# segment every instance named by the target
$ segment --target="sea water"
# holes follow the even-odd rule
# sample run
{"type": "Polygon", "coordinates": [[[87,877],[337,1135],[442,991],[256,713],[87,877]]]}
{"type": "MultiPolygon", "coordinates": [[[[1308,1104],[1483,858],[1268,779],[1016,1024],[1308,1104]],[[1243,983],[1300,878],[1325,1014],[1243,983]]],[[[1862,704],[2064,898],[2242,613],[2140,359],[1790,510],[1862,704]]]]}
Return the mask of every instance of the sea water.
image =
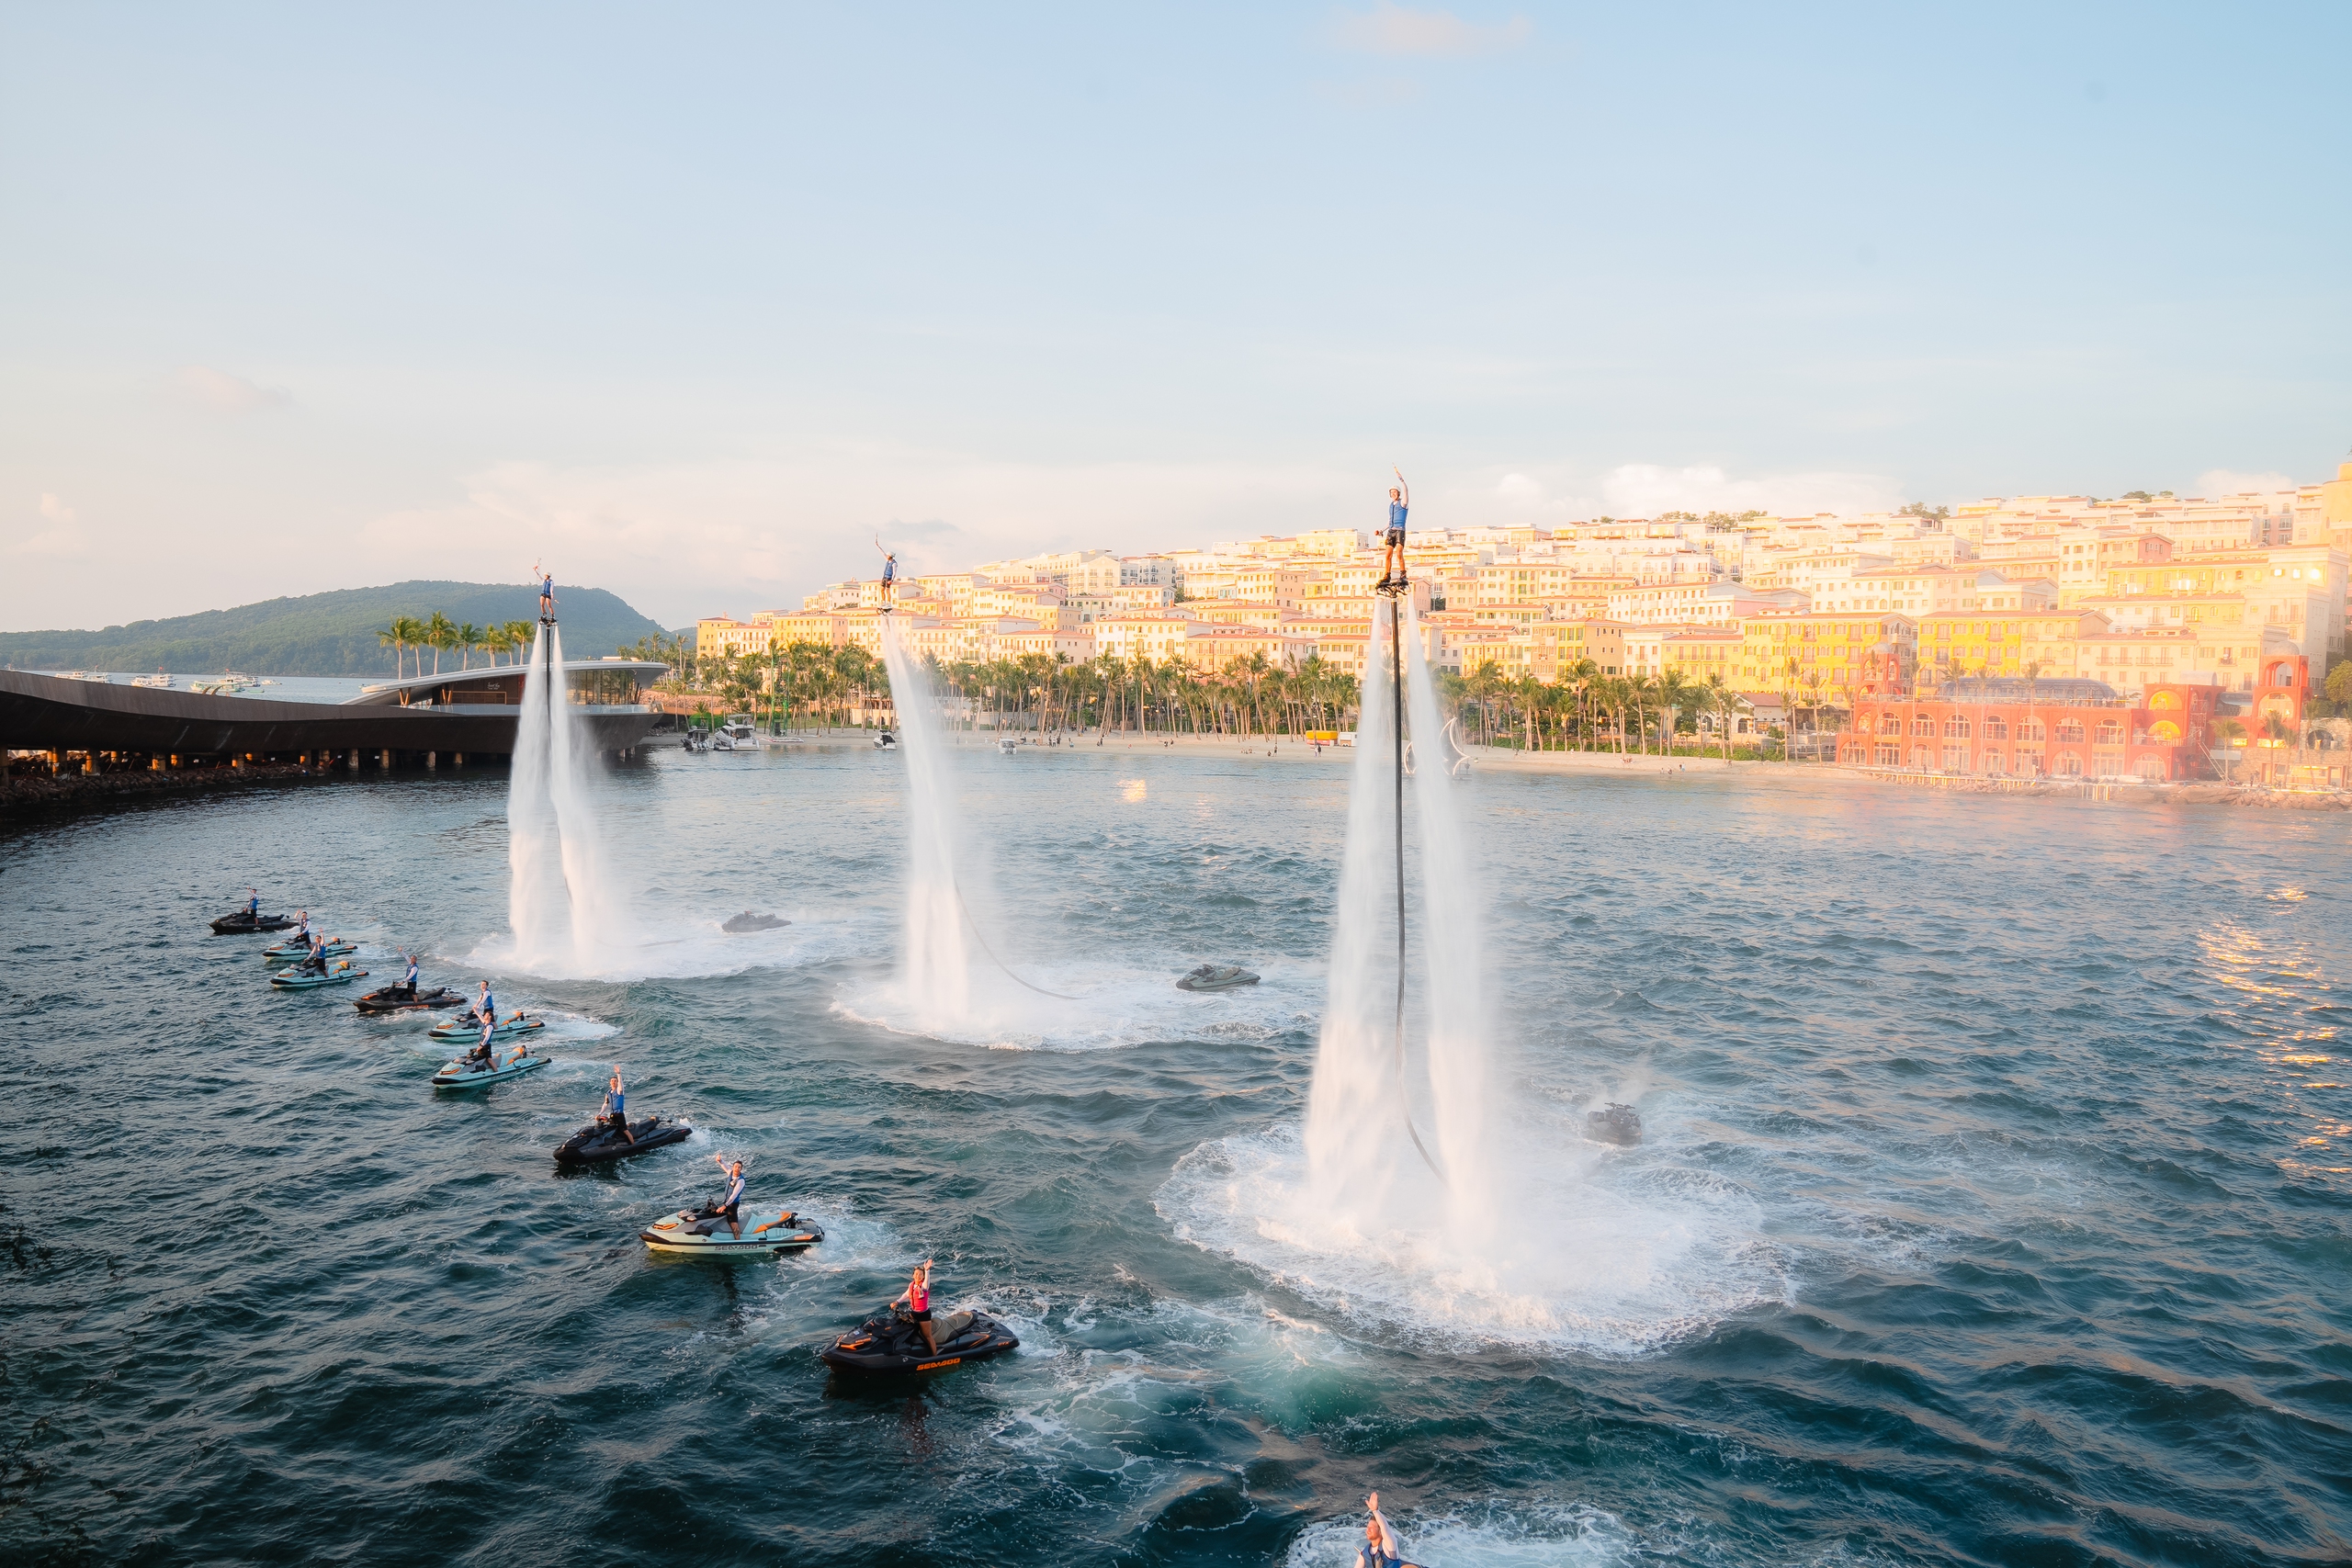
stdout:
{"type": "Polygon", "coordinates": [[[861,745],[728,755],[662,750],[591,776],[611,865],[643,924],[603,968],[492,966],[510,886],[506,774],[368,776],[15,823],[0,833],[7,1129],[0,1134],[0,1555],[11,1561],[228,1561],[1341,1564],[1374,1487],[1426,1563],[2299,1562],[2346,1559],[2352,1188],[2341,1029],[2348,825],[2335,816],[1948,796],[1809,778],[1471,775],[1453,784],[1483,916],[1487,1099],[1505,1268],[1461,1278],[1401,1234],[1363,1257],[1294,1247],[1261,1189],[1301,1168],[1349,823],[1351,757],[1204,760],[1114,747],[955,750],[957,801],[1026,976],[1093,1001],[1001,1031],[931,1032],[881,1005],[899,974],[907,874],[905,759],[861,745]],[[548,1070],[481,1096],[435,1096],[428,1018],[359,1019],[342,990],[270,993],[250,941],[204,933],[248,884],[360,941],[362,968],[418,949],[427,984],[478,981],[551,1020],[548,1070]],[[930,1255],[943,1302],[995,1309],[1023,1338],[1020,1353],[909,1387],[832,1381],[813,1348],[892,1295],[930,1255]],[[752,1200],[806,1209],[829,1238],[807,1256],[756,1263],[657,1262],[634,1238],[650,1218],[717,1190],[714,1154],[746,1156],[752,1200]],[[611,1171],[560,1176],[548,1152],[589,1116],[615,1064],[639,1110],[691,1120],[695,1137],[611,1171]],[[1581,1139],[1583,1112],[1613,1099],[1637,1104],[1649,1134],[1624,1151],[1581,1139]],[[1227,997],[1191,997],[1171,982],[1201,961],[1248,963],[1265,982],[1227,997]],[[733,938],[718,922],[748,906],[793,923],[733,938]]]}

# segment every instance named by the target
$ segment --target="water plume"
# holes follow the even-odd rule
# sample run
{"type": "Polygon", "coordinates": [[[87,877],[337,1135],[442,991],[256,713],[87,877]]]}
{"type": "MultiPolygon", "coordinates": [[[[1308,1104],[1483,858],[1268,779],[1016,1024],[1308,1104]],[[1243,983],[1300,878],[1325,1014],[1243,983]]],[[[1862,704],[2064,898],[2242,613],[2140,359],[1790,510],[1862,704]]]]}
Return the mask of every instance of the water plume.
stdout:
{"type": "Polygon", "coordinates": [[[535,637],[519,713],[507,807],[510,868],[509,919],[515,963],[526,969],[597,972],[605,951],[627,938],[623,908],[614,891],[604,850],[592,783],[595,750],[579,706],[568,699],[560,630],[543,622],[535,637]]]}
{"type": "Polygon", "coordinates": [[[907,997],[925,1017],[953,1021],[967,1020],[971,1010],[971,976],[954,855],[958,835],[952,772],[935,697],[929,679],[902,644],[895,619],[885,616],[882,647],[909,779],[909,878],[905,913],[902,983],[907,997]]]}

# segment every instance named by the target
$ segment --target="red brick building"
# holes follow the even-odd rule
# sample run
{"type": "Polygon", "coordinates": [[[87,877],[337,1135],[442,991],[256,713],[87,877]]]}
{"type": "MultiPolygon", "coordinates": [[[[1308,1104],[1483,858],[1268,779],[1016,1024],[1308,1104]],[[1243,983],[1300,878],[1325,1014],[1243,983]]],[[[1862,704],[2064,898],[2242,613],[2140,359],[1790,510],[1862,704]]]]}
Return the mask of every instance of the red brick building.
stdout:
{"type": "Polygon", "coordinates": [[[1864,696],[1856,704],[1851,728],[1838,740],[1841,763],[1949,773],[2032,778],[2137,779],[2164,782],[2216,777],[2209,753],[2220,688],[2200,684],[2151,684],[2137,704],[2119,696],[2105,682],[2082,679],[1996,679],[1947,682],[1931,696],[1864,696]]]}

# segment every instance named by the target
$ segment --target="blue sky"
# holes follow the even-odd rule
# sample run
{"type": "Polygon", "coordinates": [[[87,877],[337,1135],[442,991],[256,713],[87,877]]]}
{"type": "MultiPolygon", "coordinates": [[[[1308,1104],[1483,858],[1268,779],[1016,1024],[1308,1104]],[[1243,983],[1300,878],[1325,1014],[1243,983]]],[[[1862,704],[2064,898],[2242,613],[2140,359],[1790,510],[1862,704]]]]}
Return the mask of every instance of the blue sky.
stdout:
{"type": "Polygon", "coordinates": [[[2329,478],[2352,438],[2345,69],[2352,6],[1883,7],[898,6],[709,3],[688,6],[13,6],[0,13],[0,627],[96,624],[414,575],[520,581],[537,557],[665,620],[786,604],[822,580],[872,570],[877,532],[922,567],[1077,545],[1137,549],[1376,520],[1389,465],[1403,465],[1429,525],[1556,521],[1690,504],[1838,509],[2021,492],[2209,488],[2233,475],[2329,478]]]}

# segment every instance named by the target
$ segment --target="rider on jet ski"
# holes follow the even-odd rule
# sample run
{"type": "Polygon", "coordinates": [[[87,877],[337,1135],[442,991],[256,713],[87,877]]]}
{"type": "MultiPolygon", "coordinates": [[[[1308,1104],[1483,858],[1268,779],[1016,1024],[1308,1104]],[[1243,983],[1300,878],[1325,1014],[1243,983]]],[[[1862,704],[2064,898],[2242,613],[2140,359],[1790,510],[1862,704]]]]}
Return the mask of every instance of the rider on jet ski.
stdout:
{"type": "Polygon", "coordinates": [[[636,1141],[630,1133],[625,1109],[625,1090],[621,1074],[616,1066],[613,1071],[598,1120],[632,1145],[636,1141]]]}
{"type": "Polygon", "coordinates": [[[902,1302],[907,1304],[910,1316],[920,1330],[931,1353],[937,1355],[937,1346],[932,1316],[929,1274],[932,1260],[928,1258],[915,1267],[909,1287],[889,1303],[894,1307],[902,1302]]]}
{"type": "Polygon", "coordinates": [[[1365,1543],[1360,1550],[1355,1561],[1356,1568],[1418,1568],[1401,1559],[1400,1541],[1380,1511],[1378,1495],[1375,1491],[1367,1497],[1368,1518],[1365,1532],[1365,1543]]]}
{"type": "MultiPolygon", "coordinates": [[[[495,1017],[494,998],[489,980],[481,981],[480,996],[472,1010],[473,1016],[487,1026],[494,1024],[495,1017]]],[[[488,1038],[487,1029],[484,1038],[488,1038]]]]}
{"type": "Polygon", "coordinates": [[[257,888],[248,887],[249,897],[245,911],[248,920],[258,921],[259,900],[257,888]]]}
{"type": "Polygon", "coordinates": [[[301,972],[314,971],[322,976],[328,972],[328,962],[325,949],[327,941],[322,935],[313,934],[310,937],[309,952],[297,967],[301,972]]]}
{"type": "Polygon", "coordinates": [[[481,1034],[477,1043],[469,1053],[465,1060],[469,1069],[488,1071],[494,1067],[494,1057],[492,1045],[493,1027],[485,1021],[481,1034]]]}
{"type": "Polygon", "coordinates": [[[729,1177],[729,1185],[725,1195],[713,1205],[717,1212],[716,1217],[725,1219],[733,1237],[740,1240],[742,1235],[739,1209],[745,1185],[742,1161],[739,1158],[730,1163],[722,1156],[714,1156],[714,1160],[729,1177]]]}
{"type": "Polygon", "coordinates": [[[417,962],[412,954],[404,953],[401,955],[407,962],[403,979],[392,989],[400,993],[405,999],[413,1001],[416,997],[419,973],[417,962]]]}

